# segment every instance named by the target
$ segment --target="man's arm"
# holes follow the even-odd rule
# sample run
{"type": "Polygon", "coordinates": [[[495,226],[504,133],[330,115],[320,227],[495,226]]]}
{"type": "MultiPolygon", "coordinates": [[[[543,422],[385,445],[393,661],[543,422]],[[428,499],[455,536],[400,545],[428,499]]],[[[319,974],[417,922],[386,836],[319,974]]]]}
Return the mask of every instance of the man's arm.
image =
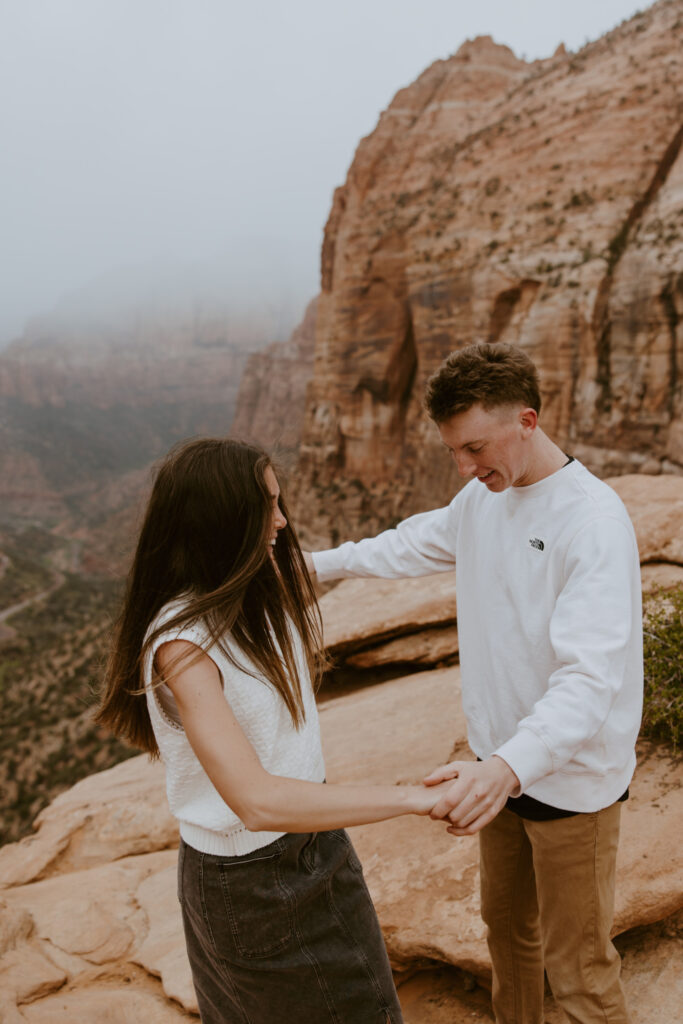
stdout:
{"type": "MultiPolygon", "coordinates": [[[[558,598],[548,628],[558,667],[549,678],[547,691],[518,726],[515,735],[483,762],[454,762],[436,770],[424,780],[428,786],[454,776],[456,780],[447,794],[433,809],[432,817],[446,817],[452,822],[448,830],[455,835],[473,834],[494,818],[509,796],[516,796],[543,777],[561,768],[602,728],[624,683],[633,630],[640,629],[639,576],[635,538],[621,521],[607,517],[588,524],[574,538],[567,554],[567,580],[558,598]]],[[[640,694],[633,692],[631,712],[635,734],[640,704],[640,694]]]]}
{"type": "Polygon", "coordinates": [[[455,545],[459,503],[457,495],[447,507],[415,515],[399,523],[397,527],[356,543],[347,542],[334,549],[305,554],[307,566],[315,572],[321,581],[352,577],[373,577],[394,578],[422,576],[453,569],[455,564],[455,545]]]}

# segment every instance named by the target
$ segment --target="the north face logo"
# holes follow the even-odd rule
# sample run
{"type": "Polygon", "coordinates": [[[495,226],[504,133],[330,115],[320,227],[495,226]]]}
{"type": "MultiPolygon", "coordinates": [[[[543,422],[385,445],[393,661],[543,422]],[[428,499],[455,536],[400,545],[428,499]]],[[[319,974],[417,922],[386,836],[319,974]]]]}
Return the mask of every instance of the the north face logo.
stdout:
{"type": "Polygon", "coordinates": [[[537,538],[531,538],[529,541],[530,545],[540,551],[543,551],[545,546],[543,541],[537,538]]]}

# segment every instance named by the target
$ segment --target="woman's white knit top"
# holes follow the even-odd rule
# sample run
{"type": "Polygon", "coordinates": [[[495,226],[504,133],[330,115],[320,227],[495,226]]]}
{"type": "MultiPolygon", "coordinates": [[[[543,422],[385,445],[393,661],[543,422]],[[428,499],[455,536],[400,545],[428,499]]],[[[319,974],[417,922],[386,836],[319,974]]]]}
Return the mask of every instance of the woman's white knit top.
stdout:
{"type": "MultiPolygon", "coordinates": [[[[206,626],[199,620],[188,626],[162,633],[147,654],[143,668],[147,703],[153,729],[166,770],[167,795],[171,812],[178,819],[183,840],[198,851],[223,856],[241,855],[267,845],[284,833],[278,832],[250,832],[221,797],[206,774],[188,741],[177,714],[172,693],[164,684],[152,686],[154,654],[161,644],[176,639],[189,641],[201,647],[215,663],[221,676],[225,698],[265,769],[269,773],[307,781],[322,782],[325,776],[316,703],[300,638],[295,632],[293,643],[303,691],[305,722],[298,731],[279,692],[227,637],[224,642],[243,670],[232,663],[216,645],[211,644],[206,626]]],[[[150,627],[149,633],[168,621],[182,609],[182,601],[175,601],[164,606],[150,627]]]]}

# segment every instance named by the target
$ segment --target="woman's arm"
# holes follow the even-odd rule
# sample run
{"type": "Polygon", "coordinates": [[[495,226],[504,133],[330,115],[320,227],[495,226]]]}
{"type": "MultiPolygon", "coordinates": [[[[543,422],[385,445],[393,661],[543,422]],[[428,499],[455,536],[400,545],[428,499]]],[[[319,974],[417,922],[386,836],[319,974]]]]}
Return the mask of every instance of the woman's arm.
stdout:
{"type": "Polygon", "coordinates": [[[449,781],[434,787],[378,785],[326,785],[273,775],[265,770],[225,699],[218,670],[211,658],[190,642],[178,640],[162,644],[154,662],[173,693],[188,741],[217,791],[250,831],[308,832],[325,830],[377,821],[408,813],[427,815],[449,787],[449,781]]]}

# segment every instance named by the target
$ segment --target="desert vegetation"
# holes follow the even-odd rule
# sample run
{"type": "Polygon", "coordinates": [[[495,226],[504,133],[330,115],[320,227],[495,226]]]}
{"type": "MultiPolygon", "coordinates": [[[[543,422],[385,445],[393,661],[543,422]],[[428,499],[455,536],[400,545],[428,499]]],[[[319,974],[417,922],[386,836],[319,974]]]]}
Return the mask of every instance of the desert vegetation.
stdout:
{"type": "Polygon", "coordinates": [[[85,578],[74,574],[65,574],[64,582],[42,600],[11,617],[12,634],[0,644],[0,718],[3,723],[0,746],[0,844],[13,841],[30,831],[34,817],[54,796],[88,774],[109,767],[136,752],[95,727],[90,717],[102,671],[106,645],[119,594],[119,584],[113,580],[85,578]]]}
{"type": "Polygon", "coordinates": [[[52,549],[53,542],[49,534],[38,527],[33,526],[23,532],[18,533],[6,528],[3,532],[1,543],[0,566],[0,610],[9,608],[49,586],[53,576],[42,560],[42,556],[52,549]]]}
{"type": "Polygon", "coordinates": [[[659,591],[646,600],[644,610],[644,644],[645,686],[643,719],[641,733],[645,736],[669,745],[674,753],[679,752],[683,720],[683,586],[670,591],[659,591]]]}

